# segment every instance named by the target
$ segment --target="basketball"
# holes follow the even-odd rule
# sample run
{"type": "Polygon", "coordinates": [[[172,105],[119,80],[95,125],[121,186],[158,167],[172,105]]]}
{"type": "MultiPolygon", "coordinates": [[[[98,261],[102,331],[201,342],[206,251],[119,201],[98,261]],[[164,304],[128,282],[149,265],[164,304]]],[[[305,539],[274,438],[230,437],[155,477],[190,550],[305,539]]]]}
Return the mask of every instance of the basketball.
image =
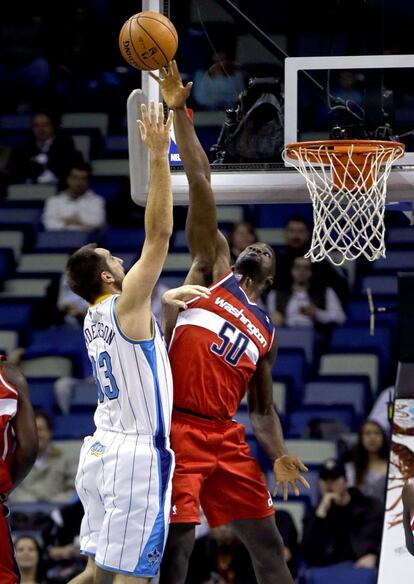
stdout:
{"type": "Polygon", "coordinates": [[[166,65],[174,56],[176,52],[178,44],[178,36],[175,27],[169,19],[160,13],[149,11],[138,13],[130,17],[124,24],[120,32],[119,39],[119,47],[122,54],[126,61],[132,66],[138,69],[150,71],[158,69],[166,65]]]}

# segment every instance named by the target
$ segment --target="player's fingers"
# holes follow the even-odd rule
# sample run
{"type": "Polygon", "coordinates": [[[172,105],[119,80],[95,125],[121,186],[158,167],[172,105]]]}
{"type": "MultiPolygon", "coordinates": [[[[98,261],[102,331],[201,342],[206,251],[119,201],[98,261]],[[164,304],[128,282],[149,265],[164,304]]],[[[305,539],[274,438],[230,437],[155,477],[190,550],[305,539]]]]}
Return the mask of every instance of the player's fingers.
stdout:
{"type": "Polygon", "coordinates": [[[158,105],[158,124],[159,128],[162,128],[164,124],[164,108],[162,103],[160,102],[158,105]]]}
{"type": "Polygon", "coordinates": [[[146,128],[144,124],[141,120],[137,120],[137,122],[141,137],[142,140],[145,141],[146,135],[146,128]]]}
{"type": "Polygon", "coordinates": [[[184,301],[176,299],[174,302],[176,306],[183,309],[187,309],[187,305],[184,301]]]}
{"type": "Polygon", "coordinates": [[[300,475],[299,475],[298,479],[304,487],[308,489],[310,488],[310,484],[309,483],[305,478],[300,475]]]}
{"type": "Polygon", "coordinates": [[[191,285],[191,289],[198,293],[205,294],[206,296],[210,296],[211,295],[211,291],[209,288],[199,285],[191,285]]]}
{"type": "Polygon", "coordinates": [[[175,60],[172,60],[171,64],[171,68],[172,72],[175,76],[180,77],[180,76],[177,64],[175,60]]]}
{"type": "Polygon", "coordinates": [[[142,120],[145,125],[146,125],[149,123],[148,112],[147,108],[145,104],[141,104],[141,108],[142,120]]]}
{"type": "Polygon", "coordinates": [[[300,491],[297,485],[296,481],[291,481],[291,483],[290,483],[294,494],[295,496],[299,496],[300,495],[300,491]]]}
{"type": "Polygon", "coordinates": [[[295,462],[296,465],[301,471],[306,472],[309,470],[298,457],[296,457],[295,462]]]}
{"type": "Polygon", "coordinates": [[[150,103],[149,118],[151,126],[152,125],[156,125],[157,121],[157,115],[155,103],[156,102],[152,101],[150,103]]]}
{"type": "Polygon", "coordinates": [[[286,502],[288,498],[288,483],[287,481],[283,481],[283,498],[286,502]]]}
{"type": "Polygon", "coordinates": [[[273,497],[276,497],[278,493],[280,482],[281,481],[276,481],[275,484],[273,491],[273,497]]]}
{"type": "Polygon", "coordinates": [[[165,124],[166,130],[169,131],[173,123],[174,116],[174,112],[173,110],[169,110],[169,111],[166,123],[165,124]]]}
{"type": "Polygon", "coordinates": [[[193,84],[193,82],[191,81],[187,83],[185,87],[186,93],[186,97],[188,97],[190,95],[193,84]]]}

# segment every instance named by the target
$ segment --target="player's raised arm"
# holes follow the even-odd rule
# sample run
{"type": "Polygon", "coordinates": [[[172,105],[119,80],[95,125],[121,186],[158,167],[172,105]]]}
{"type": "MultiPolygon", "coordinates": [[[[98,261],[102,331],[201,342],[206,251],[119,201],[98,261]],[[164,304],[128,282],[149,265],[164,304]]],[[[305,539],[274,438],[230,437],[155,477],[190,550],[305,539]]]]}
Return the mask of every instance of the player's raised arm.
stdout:
{"type": "Polygon", "coordinates": [[[288,485],[290,484],[295,495],[299,495],[299,489],[296,481],[301,482],[305,487],[310,488],[307,482],[299,472],[308,470],[297,457],[289,454],[285,446],[280,421],[273,404],[271,370],[277,351],[277,343],[275,338],[272,347],[268,354],[258,362],[256,371],[249,384],[248,399],[249,415],[254,433],[259,442],[273,463],[275,478],[274,496],[277,492],[279,485],[282,484],[284,500],[288,498],[288,485]]]}
{"type": "Polygon", "coordinates": [[[148,147],[150,156],[150,174],[149,189],[145,213],[145,239],[140,259],[134,265],[127,274],[122,284],[122,292],[117,304],[117,316],[124,333],[133,338],[149,338],[151,334],[151,294],[160,275],[168,251],[169,241],[172,233],[173,225],[171,179],[168,158],[170,138],[170,130],[174,112],[170,112],[167,122],[163,121],[163,107],[160,103],[157,110],[155,104],[151,101],[149,114],[144,104],[142,108],[142,120],[138,121],[139,128],[143,142],[148,147]]]}
{"type": "Polygon", "coordinates": [[[228,246],[221,241],[217,223],[216,206],[211,186],[211,177],[209,161],[200,143],[195,131],[193,122],[186,111],[186,101],[190,93],[192,85],[191,81],[184,88],[176,62],[172,61],[167,68],[160,71],[159,82],[164,100],[170,109],[175,112],[174,125],[175,136],[180,155],[189,183],[190,202],[186,226],[187,238],[193,263],[187,283],[206,284],[211,283],[215,264],[220,255],[220,269],[222,273],[230,269],[228,246]]]}

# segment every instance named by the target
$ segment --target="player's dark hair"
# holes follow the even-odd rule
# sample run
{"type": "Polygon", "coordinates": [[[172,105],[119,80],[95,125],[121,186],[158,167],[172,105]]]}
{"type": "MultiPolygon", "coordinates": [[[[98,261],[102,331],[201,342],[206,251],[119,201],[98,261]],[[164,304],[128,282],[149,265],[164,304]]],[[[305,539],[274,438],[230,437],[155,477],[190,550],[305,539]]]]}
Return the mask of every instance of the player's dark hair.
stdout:
{"type": "Polygon", "coordinates": [[[66,270],[66,275],[69,287],[76,294],[80,296],[90,303],[93,303],[102,292],[102,288],[101,273],[108,269],[107,263],[104,257],[96,253],[97,244],[93,243],[83,246],[71,255],[67,263],[66,270]]]}
{"type": "Polygon", "coordinates": [[[80,162],[72,164],[69,170],[68,171],[66,178],[68,178],[73,169],[85,172],[90,176],[91,174],[91,168],[90,164],[86,162],[80,161],[80,162]]]}

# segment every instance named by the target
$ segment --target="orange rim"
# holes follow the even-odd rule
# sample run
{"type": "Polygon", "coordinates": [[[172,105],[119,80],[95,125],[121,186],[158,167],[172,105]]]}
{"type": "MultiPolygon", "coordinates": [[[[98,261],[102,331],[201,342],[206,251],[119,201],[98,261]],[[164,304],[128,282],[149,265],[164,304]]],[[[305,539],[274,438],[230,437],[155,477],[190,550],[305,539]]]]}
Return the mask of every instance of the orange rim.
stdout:
{"type": "Polygon", "coordinates": [[[394,153],[394,159],[398,159],[404,154],[405,146],[403,143],[377,140],[321,140],[319,141],[307,141],[288,144],[285,149],[286,153],[288,157],[297,159],[302,156],[301,152],[307,154],[316,155],[324,162],[329,162],[331,153],[340,156],[344,155],[351,157],[355,154],[362,156],[371,154],[380,150],[391,149],[394,153]],[[349,150],[352,146],[352,151],[349,150]]]}

